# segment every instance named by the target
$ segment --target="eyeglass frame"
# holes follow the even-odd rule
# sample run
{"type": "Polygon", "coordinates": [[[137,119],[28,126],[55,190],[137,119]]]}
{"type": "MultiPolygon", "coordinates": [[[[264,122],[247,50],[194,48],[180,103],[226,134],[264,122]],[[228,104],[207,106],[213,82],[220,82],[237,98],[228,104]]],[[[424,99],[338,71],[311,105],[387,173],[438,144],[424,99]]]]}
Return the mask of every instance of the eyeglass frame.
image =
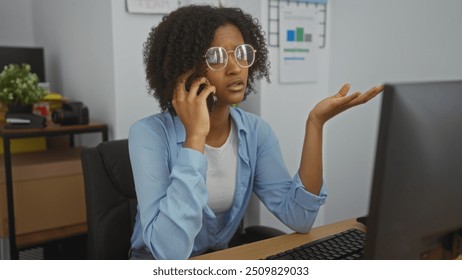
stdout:
{"type": "Polygon", "coordinates": [[[235,53],[237,49],[238,48],[244,46],[248,46],[252,49],[254,58],[251,64],[245,66],[241,65],[235,56],[236,55],[233,55],[236,62],[241,68],[250,68],[255,62],[255,55],[257,52],[258,51],[254,49],[252,45],[248,44],[241,44],[237,46],[236,47],[234,50],[228,51],[225,48],[221,47],[212,47],[208,49],[207,49],[206,53],[203,57],[209,69],[210,69],[213,71],[219,71],[223,69],[228,65],[229,57],[228,53],[235,53]],[[226,54],[226,62],[223,67],[219,69],[215,69],[210,66],[208,60],[207,61],[207,56],[206,54],[212,49],[223,49],[226,54]]]}

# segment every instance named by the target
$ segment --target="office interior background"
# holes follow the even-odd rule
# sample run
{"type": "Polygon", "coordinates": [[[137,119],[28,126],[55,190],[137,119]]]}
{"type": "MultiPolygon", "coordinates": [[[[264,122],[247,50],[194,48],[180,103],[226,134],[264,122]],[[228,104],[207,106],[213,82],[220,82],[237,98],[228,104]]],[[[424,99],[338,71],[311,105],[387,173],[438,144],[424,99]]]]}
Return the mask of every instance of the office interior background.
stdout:
{"type": "MultiPolygon", "coordinates": [[[[319,50],[319,70],[317,82],[285,84],[279,82],[278,48],[270,46],[271,83],[258,82],[256,95],[252,95],[241,106],[247,110],[258,114],[270,123],[278,137],[289,170],[293,173],[297,172],[304,134],[304,125],[310,109],[320,100],[335,93],[346,82],[352,83],[352,91],[365,91],[372,86],[388,82],[432,81],[437,80],[462,80],[462,38],[460,30],[462,26],[462,0],[374,0],[329,0],[327,6],[326,47],[319,50]]],[[[50,89],[74,100],[84,102],[89,108],[91,118],[109,124],[111,139],[127,139],[130,124],[143,117],[160,111],[154,98],[147,95],[142,58],[142,46],[151,27],[160,22],[162,15],[127,13],[124,0],[0,0],[0,46],[32,46],[45,47],[46,74],[50,89]]],[[[351,110],[330,121],[325,128],[324,151],[325,182],[328,189],[328,201],[320,212],[315,225],[322,225],[367,214],[374,162],[381,96],[365,105],[351,110]]],[[[268,0],[227,0],[224,5],[238,6],[259,19],[264,29],[268,29],[268,0]]],[[[246,223],[267,225],[290,231],[255,200],[247,213],[246,223]]],[[[100,139],[82,135],[80,142],[85,145],[96,145],[100,139]]]]}

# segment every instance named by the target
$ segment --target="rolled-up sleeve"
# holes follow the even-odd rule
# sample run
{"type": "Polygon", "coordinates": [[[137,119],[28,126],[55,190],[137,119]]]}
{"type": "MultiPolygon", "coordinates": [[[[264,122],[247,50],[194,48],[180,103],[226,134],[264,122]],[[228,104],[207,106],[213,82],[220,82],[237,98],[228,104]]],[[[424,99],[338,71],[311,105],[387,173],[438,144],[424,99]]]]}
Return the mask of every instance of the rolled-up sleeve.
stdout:
{"type": "Polygon", "coordinates": [[[293,176],[290,175],[284,162],[277,138],[269,126],[263,126],[260,132],[260,136],[262,140],[259,145],[259,150],[256,161],[255,184],[254,190],[256,194],[268,209],[271,212],[282,222],[294,231],[304,233],[310,230],[315,220],[321,206],[325,203],[326,197],[326,188],[323,184],[319,195],[312,194],[306,190],[301,181],[298,172],[293,176]]]}

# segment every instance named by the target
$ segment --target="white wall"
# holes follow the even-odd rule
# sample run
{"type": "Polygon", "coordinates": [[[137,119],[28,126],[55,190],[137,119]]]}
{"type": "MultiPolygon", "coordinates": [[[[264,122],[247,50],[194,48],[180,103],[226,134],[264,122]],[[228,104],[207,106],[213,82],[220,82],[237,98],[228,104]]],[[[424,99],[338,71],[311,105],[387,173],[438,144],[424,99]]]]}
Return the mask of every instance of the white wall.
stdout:
{"type": "Polygon", "coordinates": [[[112,25],[114,57],[115,106],[114,134],[113,135],[115,139],[128,138],[128,131],[132,123],[141,118],[161,111],[155,99],[147,94],[142,53],[143,44],[146,40],[152,26],[156,25],[160,22],[162,15],[156,15],[130,14],[125,11],[125,1],[112,1],[112,25]]]}
{"type": "Polygon", "coordinates": [[[9,46],[14,46],[18,45],[23,46],[35,46],[34,41],[32,19],[32,14],[30,2],[32,0],[17,0],[13,1],[9,0],[0,0],[0,45],[9,46]]]}
{"type": "MultiPolygon", "coordinates": [[[[378,1],[358,0],[331,0],[329,5],[330,11],[328,30],[330,49],[329,92],[334,93],[343,82],[351,82],[353,89],[363,91],[375,84],[386,82],[462,79],[462,38],[461,34],[462,20],[460,13],[462,9],[462,1],[458,0],[433,1],[429,0],[382,0],[378,1]]],[[[380,107],[380,98],[361,107],[354,109],[331,121],[326,130],[325,174],[329,187],[329,196],[325,209],[325,222],[329,223],[346,218],[367,214],[372,177],[380,107]]]]}

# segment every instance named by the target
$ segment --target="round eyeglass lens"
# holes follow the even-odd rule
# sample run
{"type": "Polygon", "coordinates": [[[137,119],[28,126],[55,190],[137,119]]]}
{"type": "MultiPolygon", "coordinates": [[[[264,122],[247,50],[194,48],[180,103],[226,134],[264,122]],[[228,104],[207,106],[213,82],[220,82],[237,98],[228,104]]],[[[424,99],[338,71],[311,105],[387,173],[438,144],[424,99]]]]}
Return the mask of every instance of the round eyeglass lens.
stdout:
{"type": "Polygon", "coordinates": [[[209,67],[215,70],[219,70],[223,69],[226,65],[227,63],[228,55],[225,49],[220,47],[214,47],[207,50],[205,57],[207,63],[209,67]]]}
{"type": "Polygon", "coordinates": [[[255,52],[251,45],[245,44],[242,45],[239,45],[235,50],[235,51],[234,55],[237,62],[240,66],[245,68],[249,67],[254,63],[255,59],[255,52]]]}

